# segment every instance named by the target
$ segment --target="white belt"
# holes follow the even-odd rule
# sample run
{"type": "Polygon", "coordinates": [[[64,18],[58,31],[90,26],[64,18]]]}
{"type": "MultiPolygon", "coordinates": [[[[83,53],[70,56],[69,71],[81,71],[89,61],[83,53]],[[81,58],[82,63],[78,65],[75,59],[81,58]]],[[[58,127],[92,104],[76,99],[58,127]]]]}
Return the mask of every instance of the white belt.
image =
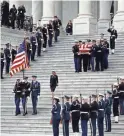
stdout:
{"type": "Polygon", "coordinates": [[[90,111],[93,112],[98,112],[96,111],[90,111]]]}
{"type": "Polygon", "coordinates": [[[78,112],[80,110],[73,110],[70,112],[78,112]]]}
{"type": "Polygon", "coordinates": [[[58,112],[53,112],[56,113],[58,112]]]}
{"type": "Polygon", "coordinates": [[[120,92],[124,92],[124,91],[120,91],[120,92]]]}
{"type": "Polygon", "coordinates": [[[120,97],[114,97],[116,99],[120,97]]]}
{"type": "Polygon", "coordinates": [[[96,52],[100,52],[102,51],[98,51],[96,52]]]}
{"type": "Polygon", "coordinates": [[[80,114],[88,114],[88,112],[80,112],[80,114]]]}
{"type": "Polygon", "coordinates": [[[105,109],[100,109],[98,110],[103,111],[105,109]]]}

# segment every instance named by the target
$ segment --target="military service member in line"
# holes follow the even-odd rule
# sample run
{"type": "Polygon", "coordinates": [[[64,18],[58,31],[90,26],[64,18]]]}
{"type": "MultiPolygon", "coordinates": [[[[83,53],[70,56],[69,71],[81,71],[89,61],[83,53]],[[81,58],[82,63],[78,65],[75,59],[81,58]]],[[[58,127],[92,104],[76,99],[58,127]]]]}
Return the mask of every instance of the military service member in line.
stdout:
{"type": "Polygon", "coordinates": [[[33,108],[33,115],[37,114],[37,108],[38,96],[40,96],[40,83],[36,80],[37,76],[32,76],[31,89],[31,96],[33,108]]]}
{"type": "Polygon", "coordinates": [[[1,50],[1,79],[4,79],[3,75],[4,63],[4,52],[2,47],[1,50]]]}
{"type": "Polygon", "coordinates": [[[14,60],[17,53],[17,47],[18,47],[17,45],[15,50],[14,46],[11,51],[12,57],[12,64],[14,60]]]}
{"type": "Polygon", "coordinates": [[[46,51],[47,43],[47,34],[48,34],[47,30],[47,26],[48,25],[44,24],[42,30],[44,43],[43,44],[43,52],[46,51]]]}

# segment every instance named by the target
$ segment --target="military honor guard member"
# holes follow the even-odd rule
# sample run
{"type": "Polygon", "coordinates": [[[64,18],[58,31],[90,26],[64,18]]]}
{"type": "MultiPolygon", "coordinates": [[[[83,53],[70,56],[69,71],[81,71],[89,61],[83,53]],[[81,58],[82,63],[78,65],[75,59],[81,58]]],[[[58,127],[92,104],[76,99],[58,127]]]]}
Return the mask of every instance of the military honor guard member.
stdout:
{"type": "Polygon", "coordinates": [[[1,79],[4,79],[3,75],[4,63],[4,52],[2,47],[1,50],[1,79]]]}
{"type": "Polygon", "coordinates": [[[98,107],[98,130],[99,136],[104,136],[104,115],[105,111],[104,113],[105,107],[105,101],[103,99],[104,95],[103,94],[99,94],[99,98],[98,107]]]}
{"type": "Polygon", "coordinates": [[[33,115],[37,114],[37,108],[38,96],[40,96],[40,83],[36,80],[37,76],[33,75],[35,76],[32,76],[31,88],[30,92],[31,90],[31,95],[33,110],[33,114],[32,112],[33,115]]]}
{"type": "Polygon", "coordinates": [[[70,114],[70,110],[71,106],[69,102],[70,97],[66,95],[64,96],[65,98],[65,104],[63,106],[62,113],[63,127],[63,135],[65,136],[69,136],[69,128],[70,114]]]}
{"type": "Polygon", "coordinates": [[[59,98],[55,96],[54,98],[54,102],[51,113],[52,113],[52,118],[53,132],[53,136],[59,136],[59,126],[61,118],[60,111],[61,113],[61,105],[58,103],[60,102],[59,98]]]}
{"type": "Polygon", "coordinates": [[[43,45],[43,51],[46,51],[47,43],[47,37],[48,33],[47,26],[48,25],[44,24],[42,30],[44,42],[43,45]]]}
{"type": "Polygon", "coordinates": [[[75,134],[75,135],[79,133],[79,126],[80,112],[80,103],[78,99],[78,97],[79,96],[75,95],[74,94],[73,99],[71,106],[71,111],[72,123],[72,127],[73,131],[75,134]]]}
{"type": "Polygon", "coordinates": [[[112,100],[112,93],[109,91],[107,91],[107,95],[105,99],[105,116],[106,128],[106,132],[111,132],[111,114],[112,100]]]}
{"type": "Polygon", "coordinates": [[[11,51],[12,57],[12,64],[14,60],[17,53],[17,47],[18,47],[17,45],[15,50],[14,46],[11,51]]]}

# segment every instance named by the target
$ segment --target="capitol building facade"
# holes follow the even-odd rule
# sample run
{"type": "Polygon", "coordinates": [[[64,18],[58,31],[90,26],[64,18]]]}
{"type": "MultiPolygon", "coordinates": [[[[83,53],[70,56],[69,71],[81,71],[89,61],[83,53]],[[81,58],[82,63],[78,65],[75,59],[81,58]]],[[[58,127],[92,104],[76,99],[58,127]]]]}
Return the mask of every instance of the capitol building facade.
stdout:
{"type": "Polygon", "coordinates": [[[18,6],[23,4],[25,6],[26,10],[26,15],[33,16],[33,23],[35,24],[41,19],[42,24],[47,23],[49,19],[50,21],[56,15],[62,20],[63,28],[65,28],[69,20],[72,20],[73,24],[73,34],[75,35],[86,34],[103,33],[107,33],[106,29],[107,30],[110,27],[111,23],[111,16],[110,11],[113,3],[113,13],[114,17],[113,20],[113,24],[119,33],[120,32],[124,32],[124,0],[119,0],[112,2],[112,0],[109,1],[107,0],[90,1],[88,0],[68,1],[56,1],[51,0],[35,1],[34,0],[30,1],[10,1],[12,0],[9,1],[10,5],[10,9],[14,3],[15,4],[17,8],[18,6]]]}

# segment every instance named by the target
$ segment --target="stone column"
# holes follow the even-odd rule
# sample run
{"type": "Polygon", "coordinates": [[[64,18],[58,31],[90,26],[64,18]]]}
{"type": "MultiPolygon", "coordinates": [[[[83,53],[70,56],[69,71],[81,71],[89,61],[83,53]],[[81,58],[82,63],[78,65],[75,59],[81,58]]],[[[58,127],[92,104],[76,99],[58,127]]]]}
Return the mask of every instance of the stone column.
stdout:
{"type": "Polygon", "coordinates": [[[38,20],[40,20],[42,15],[42,8],[43,10],[42,5],[42,1],[38,1],[32,0],[32,12],[33,20],[33,24],[37,24],[38,20]]]}
{"type": "Polygon", "coordinates": [[[62,1],[55,1],[54,4],[54,15],[56,15],[61,21],[62,19],[62,1]]]}
{"type": "Polygon", "coordinates": [[[52,20],[54,16],[54,1],[53,0],[47,1],[49,0],[43,0],[43,14],[41,24],[46,24],[50,21],[48,20],[52,20]]]}
{"type": "Polygon", "coordinates": [[[117,13],[114,18],[113,25],[114,25],[116,30],[119,32],[124,32],[124,0],[118,0],[118,9],[117,13]]]}
{"type": "Polygon", "coordinates": [[[73,34],[76,35],[86,34],[90,35],[88,34],[92,34],[96,33],[96,25],[97,21],[93,16],[91,10],[91,1],[81,0],[79,0],[79,14],[77,18],[73,20],[73,34]]]}
{"type": "Polygon", "coordinates": [[[107,33],[107,29],[109,28],[110,24],[110,16],[111,2],[109,1],[100,1],[100,12],[98,24],[98,31],[99,35],[101,33],[107,33]]]}

